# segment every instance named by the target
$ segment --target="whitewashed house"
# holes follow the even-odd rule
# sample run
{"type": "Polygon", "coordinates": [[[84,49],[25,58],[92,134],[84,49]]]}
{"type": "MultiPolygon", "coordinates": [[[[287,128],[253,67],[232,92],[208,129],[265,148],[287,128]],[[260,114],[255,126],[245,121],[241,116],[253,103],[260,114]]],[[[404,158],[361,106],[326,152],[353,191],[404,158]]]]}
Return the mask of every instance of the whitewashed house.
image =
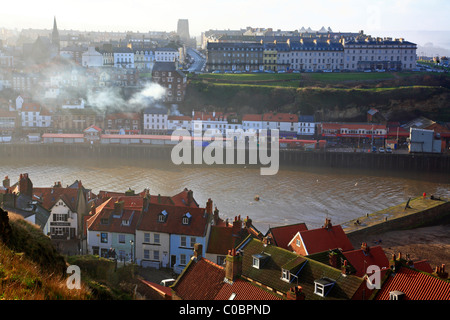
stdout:
{"type": "Polygon", "coordinates": [[[173,130],[181,129],[185,129],[189,131],[191,131],[192,126],[191,125],[192,118],[188,116],[182,116],[178,115],[178,116],[173,115],[169,115],[168,117],[167,124],[167,129],[169,133],[175,131],[173,130]]]}
{"type": "Polygon", "coordinates": [[[151,107],[144,109],[143,114],[143,130],[144,134],[157,134],[166,133],[168,129],[168,113],[169,113],[167,108],[163,106],[158,106],[156,107],[151,107]]]}
{"type": "Polygon", "coordinates": [[[23,103],[20,114],[21,116],[21,121],[22,127],[27,128],[43,128],[50,127],[52,122],[52,118],[50,113],[38,103],[23,103]]]}
{"type": "Polygon", "coordinates": [[[299,116],[298,133],[298,135],[305,136],[314,136],[316,124],[314,120],[314,116],[304,115],[306,116],[299,116]]]}
{"type": "Polygon", "coordinates": [[[82,66],[85,67],[99,67],[103,66],[103,55],[100,53],[96,51],[94,47],[88,47],[88,50],[82,54],[82,66]]]}
{"type": "Polygon", "coordinates": [[[50,209],[50,216],[46,226],[46,230],[49,230],[50,237],[54,239],[64,239],[68,240],[76,237],[78,233],[77,227],[78,223],[78,214],[75,208],[72,208],[70,201],[66,200],[64,196],[59,197],[55,203],[50,209]]]}
{"type": "Polygon", "coordinates": [[[174,62],[179,60],[179,54],[178,50],[171,48],[159,48],[155,50],[155,61],[158,62],[174,62]]]}

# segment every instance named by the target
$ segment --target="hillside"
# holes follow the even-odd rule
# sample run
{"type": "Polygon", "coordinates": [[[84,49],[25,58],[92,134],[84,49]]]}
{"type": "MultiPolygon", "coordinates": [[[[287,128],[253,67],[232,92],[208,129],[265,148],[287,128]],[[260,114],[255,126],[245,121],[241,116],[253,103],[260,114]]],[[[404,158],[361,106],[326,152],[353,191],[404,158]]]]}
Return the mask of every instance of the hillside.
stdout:
{"type": "Polygon", "coordinates": [[[218,111],[243,113],[261,113],[269,111],[298,113],[316,115],[317,121],[365,121],[367,111],[371,108],[377,108],[388,117],[390,121],[407,121],[422,115],[434,119],[442,121],[450,121],[450,77],[446,74],[420,73],[314,73],[308,74],[209,74],[190,76],[184,105],[179,110],[188,115],[194,110],[218,111]]]}
{"type": "Polygon", "coordinates": [[[0,209],[0,282],[1,286],[0,299],[9,300],[83,300],[92,298],[91,293],[83,284],[80,290],[71,290],[66,287],[66,263],[63,257],[57,253],[50,241],[37,227],[26,221],[19,215],[9,214],[0,209]]]}

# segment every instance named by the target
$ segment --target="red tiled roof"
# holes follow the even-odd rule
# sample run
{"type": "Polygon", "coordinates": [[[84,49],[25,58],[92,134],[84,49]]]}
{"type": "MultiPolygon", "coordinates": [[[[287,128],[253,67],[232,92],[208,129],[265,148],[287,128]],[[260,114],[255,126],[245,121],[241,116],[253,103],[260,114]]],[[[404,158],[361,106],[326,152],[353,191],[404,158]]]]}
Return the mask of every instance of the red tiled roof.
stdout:
{"type": "Polygon", "coordinates": [[[423,260],[419,261],[413,262],[413,268],[418,270],[421,271],[429,273],[433,273],[433,270],[430,264],[427,260],[423,260]]]}
{"type": "Polygon", "coordinates": [[[25,102],[22,104],[21,111],[24,112],[35,112],[40,111],[41,107],[41,105],[37,103],[31,102],[25,102]]]}
{"type": "Polygon", "coordinates": [[[193,119],[192,118],[188,116],[177,116],[171,115],[173,116],[168,116],[168,120],[185,120],[189,121],[193,119]]]}
{"type": "Polygon", "coordinates": [[[246,114],[242,116],[242,121],[262,121],[263,119],[263,115],[261,114],[246,114]]]}
{"type": "Polygon", "coordinates": [[[450,300],[450,282],[441,279],[406,267],[401,267],[399,271],[389,278],[382,286],[375,298],[375,300],[389,300],[389,295],[391,291],[402,291],[405,295],[404,300],[450,300]]]}
{"type": "Polygon", "coordinates": [[[354,249],[350,241],[340,225],[336,225],[329,228],[321,228],[310,230],[303,231],[299,232],[306,249],[308,255],[332,249],[340,248],[344,251],[348,251],[354,249]]]}
{"type": "Polygon", "coordinates": [[[85,131],[91,128],[92,128],[100,132],[103,130],[97,126],[93,125],[92,125],[90,126],[83,131],[85,131]]]}
{"type": "Polygon", "coordinates": [[[170,287],[166,287],[143,279],[139,280],[144,284],[150,288],[162,297],[166,299],[171,297],[172,295],[172,290],[170,287]]]}
{"type": "Polygon", "coordinates": [[[80,138],[84,139],[84,134],[73,134],[69,133],[63,134],[64,133],[59,134],[53,133],[44,133],[43,135],[42,133],[42,138],[80,138]]]}
{"type": "Polygon", "coordinates": [[[96,209],[96,214],[94,215],[87,221],[89,230],[128,233],[134,234],[142,211],[142,201],[140,204],[136,202],[140,197],[121,197],[117,198],[111,198],[96,209]],[[114,203],[117,201],[124,201],[123,212],[119,219],[112,216],[114,209],[114,203]],[[131,218],[131,220],[128,225],[123,225],[121,220],[127,220],[131,218]],[[109,219],[109,224],[102,224],[102,219],[109,219]]]}
{"type": "Polygon", "coordinates": [[[263,121],[276,122],[298,122],[298,116],[294,114],[284,113],[265,113],[263,116],[263,121]]]}
{"type": "Polygon", "coordinates": [[[207,214],[205,214],[205,208],[196,208],[183,206],[165,205],[150,203],[148,210],[142,214],[141,219],[137,227],[137,230],[141,230],[165,233],[174,234],[179,234],[195,236],[204,236],[209,222],[209,218],[207,214]],[[158,222],[158,216],[165,210],[167,213],[167,217],[165,222],[158,222]],[[191,216],[189,224],[183,224],[182,222],[183,218],[188,212],[191,216]]]}
{"type": "Polygon", "coordinates": [[[33,187],[33,194],[34,198],[41,202],[42,206],[48,210],[52,208],[59,199],[62,199],[69,206],[72,211],[76,211],[78,196],[78,189],[73,188],[55,187],[56,188],[48,187],[33,187]]]}
{"type": "Polygon", "coordinates": [[[172,288],[181,299],[186,300],[213,300],[220,291],[223,285],[223,280],[225,276],[224,268],[206,259],[202,258],[197,261],[191,260],[172,288]]]}
{"type": "Polygon", "coordinates": [[[249,282],[238,278],[232,284],[224,283],[221,289],[214,299],[215,300],[228,300],[233,293],[234,295],[233,300],[282,300],[282,298],[274,294],[264,290],[249,282]]]}
{"type": "Polygon", "coordinates": [[[343,254],[349,262],[356,270],[356,276],[360,277],[365,275],[368,267],[371,265],[376,265],[381,269],[385,268],[389,268],[389,262],[383,249],[379,246],[375,246],[373,247],[369,247],[366,253],[361,249],[343,252],[343,254]]]}
{"type": "Polygon", "coordinates": [[[297,233],[298,232],[307,230],[307,227],[305,223],[297,223],[299,224],[294,224],[285,226],[275,227],[269,229],[268,233],[270,233],[277,246],[286,249],[288,249],[288,244],[297,233]]]}

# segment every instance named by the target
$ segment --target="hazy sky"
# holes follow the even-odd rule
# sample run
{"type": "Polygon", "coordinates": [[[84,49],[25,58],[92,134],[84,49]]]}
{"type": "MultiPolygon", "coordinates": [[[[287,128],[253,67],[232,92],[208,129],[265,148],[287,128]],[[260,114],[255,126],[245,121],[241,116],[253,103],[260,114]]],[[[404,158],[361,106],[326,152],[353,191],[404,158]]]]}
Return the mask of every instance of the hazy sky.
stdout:
{"type": "Polygon", "coordinates": [[[189,19],[190,35],[195,36],[208,29],[239,29],[247,26],[291,30],[310,27],[316,31],[323,26],[330,27],[335,31],[356,31],[363,30],[372,35],[385,31],[402,30],[420,31],[425,30],[450,30],[450,0],[323,0],[283,0],[279,1],[267,0],[124,0],[26,0],[3,1],[0,11],[0,27],[23,29],[30,28],[40,28],[51,29],[54,15],[56,16],[59,29],[66,29],[104,31],[175,31],[178,19],[189,19]]]}

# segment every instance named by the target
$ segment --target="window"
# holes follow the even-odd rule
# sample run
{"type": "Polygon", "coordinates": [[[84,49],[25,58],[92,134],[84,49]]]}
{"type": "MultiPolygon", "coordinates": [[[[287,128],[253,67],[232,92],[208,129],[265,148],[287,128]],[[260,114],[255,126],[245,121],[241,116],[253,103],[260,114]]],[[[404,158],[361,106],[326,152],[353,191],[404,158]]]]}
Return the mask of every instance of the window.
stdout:
{"type": "Polygon", "coordinates": [[[192,247],[193,248],[196,242],[196,237],[191,237],[190,240],[190,247],[192,247]]]}
{"type": "Polygon", "coordinates": [[[181,236],[180,239],[180,246],[182,247],[186,247],[187,245],[186,246],[187,241],[186,243],[186,238],[185,236],[181,236]]]}
{"type": "Polygon", "coordinates": [[[101,233],[101,243],[108,243],[108,233],[101,233]]]}
{"type": "Polygon", "coordinates": [[[150,233],[144,233],[144,243],[150,243],[150,233]]]}
{"type": "Polygon", "coordinates": [[[160,254],[159,256],[159,251],[155,250],[154,252],[153,250],[153,259],[155,260],[159,260],[160,254]]]}
{"type": "Polygon", "coordinates": [[[283,269],[282,270],[282,280],[289,282],[290,280],[290,274],[289,270],[283,269]]]}
{"type": "Polygon", "coordinates": [[[252,266],[259,269],[259,259],[254,257],[253,258],[252,266]]]}
{"type": "Polygon", "coordinates": [[[150,251],[148,249],[144,249],[144,259],[148,259],[146,260],[150,259],[150,251]]]}
{"type": "Polygon", "coordinates": [[[334,285],[335,281],[325,277],[314,281],[315,286],[314,293],[322,297],[325,297],[330,291],[334,285]]]}
{"type": "Polygon", "coordinates": [[[181,254],[180,257],[180,265],[186,265],[186,256],[185,254],[181,254]]]}
{"type": "Polygon", "coordinates": [[[119,243],[125,243],[125,235],[121,234],[119,234],[118,239],[119,243]]]}
{"type": "Polygon", "coordinates": [[[154,237],[154,242],[155,244],[159,244],[160,242],[160,234],[156,234],[155,232],[154,237]]]}

